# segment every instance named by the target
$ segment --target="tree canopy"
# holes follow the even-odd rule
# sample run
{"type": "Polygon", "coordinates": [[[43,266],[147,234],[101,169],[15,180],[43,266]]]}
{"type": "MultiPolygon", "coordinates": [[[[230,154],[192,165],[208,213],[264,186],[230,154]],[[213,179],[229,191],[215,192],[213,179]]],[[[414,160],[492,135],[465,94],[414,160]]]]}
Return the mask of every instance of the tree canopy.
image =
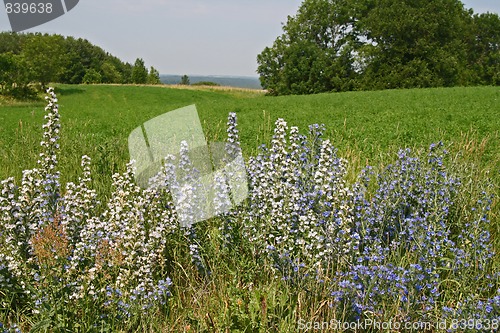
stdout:
{"type": "Polygon", "coordinates": [[[337,91],[488,84],[498,84],[500,72],[500,17],[490,13],[478,15],[469,10],[458,0],[304,0],[295,16],[289,16],[287,22],[283,27],[283,34],[277,38],[271,47],[266,47],[257,58],[261,84],[272,94],[304,94],[337,91]]]}
{"type": "Polygon", "coordinates": [[[37,33],[24,34],[20,33],[2,32],[0,36],[0,94],[25,95],[33,92],[33,84],[37,84],[43,87],[50,82],[55,82],[72,84],[91,83],[144,83],[159,84],[159,72],[152,66],[149,74],[142,59],[137,59],[134,65],[124,62],[85,39],[37,33]]]}

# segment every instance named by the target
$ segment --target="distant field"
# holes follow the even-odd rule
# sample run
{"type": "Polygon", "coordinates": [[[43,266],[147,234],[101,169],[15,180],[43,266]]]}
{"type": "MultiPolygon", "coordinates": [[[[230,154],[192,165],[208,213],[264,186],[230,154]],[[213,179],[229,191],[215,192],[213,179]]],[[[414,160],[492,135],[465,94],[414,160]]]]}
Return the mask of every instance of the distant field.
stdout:
{"type": "MultiPolygon", "coordinates": [[[[238,90],[233,91],[176,89],[162,87],[89,85],[81,86],[57,85],[62,123],[60,164],[64,181],[75,180],[79,172],[80,155],[87,154],[93,159],[94,168],[100,178],[95,185],[106,193],[112,172],[121,171],[128,160],[127,137],[133,129],[153,117],[186,105],[196,104],[208,141],[224,140],[226,119],[229,112],[237,112],[244,155],[255,154],[259,145],[270,141],[273,121],[282,116],[290,126],[298,126],[304,132],[311,123],[325,124],[328,136],[339,150],[339,154],[348,158],[355,168],[383,163],[401,147],[426,148],[430,143],[442,140],[456,151],[460,150],[486,168],[497,174],[500,161],[500,89],[495,87],[401,90],[325,94],[306,96],[269,97],[257,92],[238,90]]],[[[0,100],[0,180],[10,176],[20,177],[22,169],[35,167],[42,133],[44,102],[30,103],[16,103],[0,100]]]]}

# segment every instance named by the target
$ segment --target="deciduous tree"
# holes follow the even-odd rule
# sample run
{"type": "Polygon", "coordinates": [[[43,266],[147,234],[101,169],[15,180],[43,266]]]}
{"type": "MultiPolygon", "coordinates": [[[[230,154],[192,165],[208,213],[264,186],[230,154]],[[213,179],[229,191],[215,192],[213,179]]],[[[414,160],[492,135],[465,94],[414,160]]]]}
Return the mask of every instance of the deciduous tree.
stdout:
{"type": "Polygon", "coordinates": [[[147,82],[148,76],[148,72],[145,66],[144,60],[139,58],[135,60],[134,66],[132,72],[132,82],[138,84],[146,84],[147,82]]]}
{"type": "Polygon", "coordinates": [[[473,15],[473,11],[466,9],[460,0],[304,0],[295,16],[290,16],[283,28],[283,34],[277,38],[271,47],[267,47],[257,57],[261,85],[272,94],[306,94],[330,91],[447,86],[477,84],[498,84],[500,20],[497,14],[473,15]]]}
{"type": "Polygon", "coordinates": [[[149,72],[147,82],[149,84],[161,84],[159,72],[152,66],[151,65],[149,72]]]}
{"type": "Polygon", "coordinates": [[[183,85],[190,85],[190,80],[188,76],[187,75],[183,75],[181,78],[180,84],[183,85]]]}

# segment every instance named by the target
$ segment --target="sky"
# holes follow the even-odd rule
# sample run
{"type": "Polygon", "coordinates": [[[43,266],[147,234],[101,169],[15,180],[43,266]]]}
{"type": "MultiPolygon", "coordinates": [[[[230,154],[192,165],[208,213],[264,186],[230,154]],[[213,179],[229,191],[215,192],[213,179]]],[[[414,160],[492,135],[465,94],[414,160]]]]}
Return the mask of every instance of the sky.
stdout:
{"type": "MultiPolygon", "coordinates": [[[[273,42],[282,32],[282,25],[286,20],[288,15],[294,15],[303,0],[80,0],[79,4],[66,14],[54,20],[29,30],[27,32],[53,33],[87,39],[122,60],[133,64],[136,58],[143,58],[147,67],[154,66],[162,74],[257,76],[256,72],[257,66],[256,57],[267,46],[271,46],[273,42]]],[[[487,12],[500,13],[500,0],[464,0],[464,5],[478,13],[487,12]]],[[[4,11],[0,11],[0,31],[11,31],[7,15],[4,11]]]]}

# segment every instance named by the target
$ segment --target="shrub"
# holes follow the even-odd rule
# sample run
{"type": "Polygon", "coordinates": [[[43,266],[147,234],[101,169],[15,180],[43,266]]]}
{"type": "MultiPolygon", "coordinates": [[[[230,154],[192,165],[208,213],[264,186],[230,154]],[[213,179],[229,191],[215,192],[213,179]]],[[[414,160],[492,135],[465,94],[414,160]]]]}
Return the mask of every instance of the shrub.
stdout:
{"type": "Polygon", "coordinates": [[[82,83],[87,84],[97,84],[102,82],[102,77],[101,73],[100,73],[94,69],[88,69],[85,73],[85,74],[82,80],[82,83]]]}

